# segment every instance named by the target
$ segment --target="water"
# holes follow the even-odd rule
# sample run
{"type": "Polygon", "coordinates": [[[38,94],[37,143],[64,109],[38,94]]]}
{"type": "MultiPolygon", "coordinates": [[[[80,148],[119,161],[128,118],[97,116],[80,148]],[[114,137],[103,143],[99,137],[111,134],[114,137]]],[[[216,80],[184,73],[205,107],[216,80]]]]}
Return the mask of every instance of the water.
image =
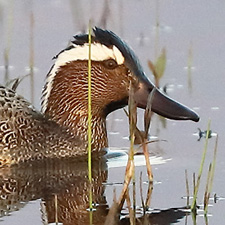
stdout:
{"type": "MultiPolygon", "coordinates": [[[[153,119],[151,129],[151,135],[168,141],[150,144],[149,148],[152,156],[161,158],[165,163],[153,164],[154,186],[150,204],[152,221],[158,224],[172,224],[179,218],[178,224],[193,224],[191,216],[185,217],[186,213],[172,209],[186,206],[186,200],[182,198],[186,195],[185,182],[185,170],[187,168],[190,186],[192,183],[192,172],[197,173],[200,165],[201,156],[204,143],[204,137],[199,142],[194,134],[199,126],[202,130],[206,130],[209,117],[212,121],[211,131],[219,134],[218,154],[213,189],[213,193],[222,198],[216,203],[210,202],[208,222],[212,224],[224,224],[224,183],[225,169],[223,148],[225,140],[223,133],[224,129],[222,120],[225,108],[223,102],[223,93],[225,82],[224,72],[225,46],[224,1],[212,1],[157,1],[139,0],[108,1],[108,5],[103,1],[64,1],[60,0],[42,1],[12,1],[0,1],[0,53],[0,63],[1,69],[0,82],[4,84],[4,57],[3,53],[5,49],[9,51],[9,74],[10,78],[22,76],[28,73],[30,44],[30,16],[32,11],[34,16],[34,58],[35,70],[34,105],[40,110],[40,96],[45,77],[53,62],[51,58],[64,48],[73,35],[86,29],[90,17],[93,25],[109,28],[126,40],[139,57],[147,74],[153,79],[147,65],[147,60],[154,60],[164,46],[166,48],[167,60],[166,73],[160,82],[161,86],[169,85],[168,95],[194,109],[201,115],[200,123],[167,121],[165,129],[156,114],[153,119]],[[191,73],[188,78],[187,65],[191,61],[191,73]],[[159,27],[156,26],[156,20],[159,20],[159,27]],[[190,47],[193,53],[190,59],[190,47]]],[[[0,171],[1,179],[1,185],[5,191],[2,197],[10,200],[7,205],[6,200],[1,200],[1,213],[9,214],[2,217],[0,224],[43,224],[42,220],[46,219],[47,210],[49,223],[55,222],[54,205],[54,195],[57,195],[62,206],[60,210],[60,219],[65,218],[64,224],[79,224],[84,217],[84,224],[89,224],[89,213],[85,210],[88,206],[88,195],[86,165],[76,165],[61,162],[59,167],[53,164],[39,166],[33,165],[28,168],[6,169],[0,171]],[[11,209],[7,208],[11,204],[11,209]]],[[[97,211],[93,213],[96,224],[103,224],[107,211],[107,207],[112,205],[114,187],[118,197],[122,187],[125,169],[123,160],[115,163],[111,162],[113,166],[104,162],[94,168],[96,202],[100,204],[97,211]]],[[[110,146],[118,148],[129,146],[128,135],[128,122],[123,110],[119,110],[109,116],[108,125],[110,146]]],[[[202,203],[206,180],[208,165],[212,160],[215,137],[209,139],[209,146],[204,171],[199,193],[198,204],[202,203]]],[[[25,78],[19,87],[18,92],[30,100],[31,93],[29,78],[25,78]]],[[[143,174],[143,194],[147,189],[146,183],[147,179],[145,166],[141,162],[136,169],[136,176],[138,182],[141,170],[143,174]]],[[[203,212],[199,211],[197,218],[197,225],[205,224],[203,212]]],[[[143,112],[139,111],[139,126],[142,127],[143,112]]],[[[138,196],[137,205],[141,207],[141,200],[138,196]]],[[[137,184],[137,196],[141,193],[137,184]]]]}

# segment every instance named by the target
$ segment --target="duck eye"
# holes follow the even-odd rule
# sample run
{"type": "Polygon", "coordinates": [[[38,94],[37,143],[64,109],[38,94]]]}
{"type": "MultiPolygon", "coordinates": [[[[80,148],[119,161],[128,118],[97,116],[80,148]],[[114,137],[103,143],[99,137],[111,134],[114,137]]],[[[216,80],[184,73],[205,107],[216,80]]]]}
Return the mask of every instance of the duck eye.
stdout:
{"type": "Polygon", "coordinates": [[[113,59],[109,59],[104,61],[103,62],[105,67],[109,69],[113,69],[117,67],[118,66],[117,62],[113,59]]]}

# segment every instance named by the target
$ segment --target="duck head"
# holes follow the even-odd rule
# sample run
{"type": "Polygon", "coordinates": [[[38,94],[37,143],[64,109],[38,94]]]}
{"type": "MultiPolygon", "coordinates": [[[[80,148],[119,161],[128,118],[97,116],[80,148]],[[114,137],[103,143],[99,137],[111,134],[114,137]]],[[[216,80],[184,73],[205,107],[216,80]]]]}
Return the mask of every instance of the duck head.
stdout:
{"type": "MultiPolygon", "coordinates": [[[[91,46],[91,54],[92,108],[93,130],[93,135],[100,135],[100,137],[106,136],[105,119],[108,114],[115,110],[123,107],[128,104],[129,90],[130,83],[134,84],[134,97],[138,107],[145,108],[147,103],[148,96],[155,86],[146,76],[139,62],[132,49],[114,33],[108,30],[104,30],[94,27],[91,46]]],[[[70,46],[59,53],[55,58],[55,62],[48,74],[42,97],[42,112],[61,125],[65,126],[75,134],[81,136],[86,132],[87,126],[88,104],[88,55],[89,51],[88,44],[88,34],[75,35],[75,37],[70,46]]],[[[152,110],[158,114],[168,118],[178,120],[189,120],[198,121],[199,117],[194,111],[164,95],[160,90],[156,89],[153,100],[152,106],[152,110]]],[[[107,140],[104,144],[107,145],[107,140]]]]}

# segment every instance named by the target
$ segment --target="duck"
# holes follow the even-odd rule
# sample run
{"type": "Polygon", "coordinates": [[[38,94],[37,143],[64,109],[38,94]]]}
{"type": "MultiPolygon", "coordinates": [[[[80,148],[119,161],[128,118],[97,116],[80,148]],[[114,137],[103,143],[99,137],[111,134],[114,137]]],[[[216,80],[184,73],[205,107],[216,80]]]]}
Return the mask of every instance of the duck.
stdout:
{"type": "MultiPolygon", "coordinates": [[[[88,51],[89,47],[88,40],[88,34],[83,33],[75,35],[70,45],[58,53],[54,58],[54,63],[47,74],[45,84],[43,88],[41,100],[41,111],[37,110],[31,103],[13,89],[0,85],[0,167],[9,166],[23,162],[53,158],[72,158],[81,159],[87,155],[87,141],[88,137],[87,133],[88,121],[88,51]]],[[[199,115],[189,108],[165,95],[158,89],[155,86],[146,75],[137,57],[131,47],[112,31],[94,27],[92,30],[91,45],[91,76],[92,88],[91,92],[92,104],[92,140],[91,145],[93,155],[100,156],[104,154],[104,150],[108,145],[106,122],[106,118],[110,113],[127,105],[128,103],[130,82],[134,88],[134,99],[138,107],[144,109],[146,108],[148,96],[154,88],[155,91],[151,110],[156,113],[169,119],[178,120],[191,120],[197,122],[199,119],[199,115]]]]}

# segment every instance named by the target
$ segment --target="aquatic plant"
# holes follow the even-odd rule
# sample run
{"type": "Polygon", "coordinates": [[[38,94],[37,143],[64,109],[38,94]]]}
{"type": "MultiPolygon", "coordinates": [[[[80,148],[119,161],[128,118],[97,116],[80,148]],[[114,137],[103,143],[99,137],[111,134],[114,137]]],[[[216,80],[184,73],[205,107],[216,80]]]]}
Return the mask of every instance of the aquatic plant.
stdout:
{"type": "Polygon", "coordinates": [[[7,26],[7,42],[6,46],[4,50],[4,65],[5,69],[4,82],[5,84],[9,79],[9,59],[10,53],[12,42],[14,22],[14,1],[9,1],[10,4],[9,5],[8,11],[7,26]]]}
{"type": "MultiPolygon", "coordinates": [[[[197,204],[197,198],[201,181],[201,179],[203,171],[205,161],[208,148],[208,141],[211,136],[210,133],[211,132],[210,127],[211,122],[209,119],[208,126],[206,133],[206,137],[201,160],[200,166],[197,178],[197,180],[196,181],[195,173],[193,173],[193,198],[192,203],[190,208],[192,213],[192,215],[193,223],[196,224],[197,211],[199,207],[197,204]]],[[[204,198],[204,212],[206,223],[207,225],[207,217],[209,201],[212,190],[213,181],[214,177],[216,161],[217,152],[218,140],[218,135],[216,135],[215,147],[214,148],[213,159],[208,168],[207,178],[205,187],[204,198]]],[[[185,170],[186,189],[187,197],[187,207],[189,207],[189,199],[190,195],[189,190],[189,185],[187,175],[187,171],[185,170]]]]}
{"type": "Polygon", "coordinates": [[[199,170],[197,180],[196,185],[194,185],[194,194],[192,203],[191,208],[192,212],[196,212],[197,208],[197,197],[199,189],[201,178],[203,170],[205,160],[208,147],[208,143],[210,127],[211,122],[209,119],[207,132],[206,136],[205,143],[204,147],[201,161],[199,170]]]}
{"type": "Polygon", "coordinates": [[[155,81],[155,85],[158,89],[160,87],[160,83],[159,85],[160,80],[163,76],[165,71],[166,65],[166,52],[165,48],[163,48],[161,53],[158,58],[157,58],[155,63],[154,63],[150,60],[148,60],[148,66],[152,73],[154,77],[155,81]]]}
{"type": "Polygon", "coordinates": [[[188,50],[188,60],[187,65],[188,81],[188,85],[189,93],[193,92],[192,91],[192,78],[193,62],[193,45],[194,44],[190,43],[190,46],[188,50]]]}
{"type": "Polygon", "coordinates": [[[218,138],[218,134],[216,137],[216,141],[214,149],[213,160],[211,164],[210,162],[208,174],[206,187],[205,191],[204,200],[204,210],[205,216],[208,212],[208,208],[209,200],[211,194],[213,183],[214,176],[215,170],[216,160],[217,154],[218,138]]]}
{"type": "Polygon", "coordinates": [[[34,100],[34,24],[35,22],[33,12],[31,12],[30,15],[30,48],[29,65],[30,82],[31,88],[31,101],[33,104],[34,100]]]}
{"type": "MultiPolygon", "coordinates": [[[[89,190],[89,208],[91,212],[93,208],[92,203],[93,203],[92,194],[92,176],[91,153],[91,145],[92,141],[91,136],[92,138],[92,132],[91,128],[92,124],[92,120],[91,101],[91,34],[92,30],[91,26],[91,22],[89,22],[88,37],[89,50],[88,55],[88,175],[90,187],[89,190]]],[[[91,214],[90,217],[91,219],[91,214]]]]}

